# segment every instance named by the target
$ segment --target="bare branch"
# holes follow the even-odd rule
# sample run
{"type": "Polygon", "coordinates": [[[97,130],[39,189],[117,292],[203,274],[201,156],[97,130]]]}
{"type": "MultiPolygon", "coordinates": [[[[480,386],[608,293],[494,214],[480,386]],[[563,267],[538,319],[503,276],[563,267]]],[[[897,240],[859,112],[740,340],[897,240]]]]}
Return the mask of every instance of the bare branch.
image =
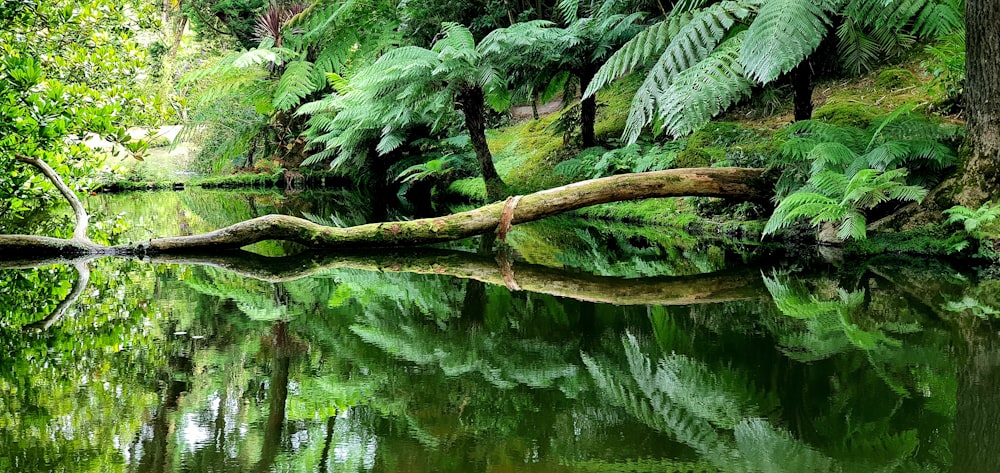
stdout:
{"type": "Polygon", "coordinates": [[[22,155],[16,155],[16,160],[33,166],[39,169],[45,177],[49,179],[61,193],[70,204],[75,215],[76,221],[76,226],[73,235],[73,240],[90,243],[87,233],[89,222],[89,217],[82,203],[77,196],[65,183],[56,171],[49,166],[46,162],[39,158],[30,157],[22,155]]]}

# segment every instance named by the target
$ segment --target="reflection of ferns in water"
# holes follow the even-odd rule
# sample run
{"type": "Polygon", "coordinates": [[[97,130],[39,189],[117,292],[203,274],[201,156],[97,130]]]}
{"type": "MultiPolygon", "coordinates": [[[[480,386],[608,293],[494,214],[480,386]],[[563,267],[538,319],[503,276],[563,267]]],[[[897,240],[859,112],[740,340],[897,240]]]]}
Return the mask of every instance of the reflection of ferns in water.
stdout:
{"type": "Polygon", "coordinates": [[[690,236],[679,230],[673,232],[636,230],[632,227],[608,223],[584,228],[572,227],[580,245],[563,244],[556,259],[564,265],[585,270],[604,276],[640,277],[689,275],[716,271],[722,266],[721,255],[708,249],[695,248],[690,236]]]}
{"type": "MultiPolygon", "coordinates": [[[[669,434],[679,441],[695,449],[704,459],[712,462],[718,472],[803,472],[870,471],[877,468],[886,471],[936,471],[933,465],[916,465],[912,457],[918,444],[913,430],[893,431],[891,422],[869,422],[865,427],[881,429],[865,436],[866,440],[849,441],[854,431],[843,432],[847,439],[834,438],[832,450],[838,452],[838,461],[759,416],[762,408],[771,409],[754,403],[758,399],[777,399],[772,395],[761,398],[753,385],[731,370],[715,370],[692,358],[669,354],[655,364],[642,352],[635,337],[629,335],[622,339],[628,361],[627,370],[613,368],[605,361],[583,354],[582,358],[597,387],[612,404],[623,408],[629,414],[652,428],[669,434]]],[[[829,427],[840,432],[843,421],[840,410],[832,410],[830,420],[836,424],[829,427]]],[[[856,401],[858,392],[848,398],[856,401]]],[[[854,422],[864,421],[864,415],[854,422]]]]}
{"type": "Polygon", "coordinates": [[[306,278],[277,285],[265,282],[249,280],[227,271],[209,267],[193,269],[189,276],[184,279],[185,284],[201,293],[234,301],[239,309],[251,319],[261,321],[286,320],[309,315],[315,308],[326,301],[329,296],[329,285],[323,285],[319,279],[306,278]]]}

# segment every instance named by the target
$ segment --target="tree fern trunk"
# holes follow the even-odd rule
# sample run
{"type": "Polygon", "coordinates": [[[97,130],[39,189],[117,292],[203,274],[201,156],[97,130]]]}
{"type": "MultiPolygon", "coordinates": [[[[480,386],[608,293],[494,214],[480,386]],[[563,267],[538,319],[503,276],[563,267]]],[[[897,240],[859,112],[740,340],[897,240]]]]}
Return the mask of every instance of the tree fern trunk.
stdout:
{"type": "Polygon", "coordinates": [[[812,67],[811,62],[807,59],[792,70],[790,79],[792,83],[794,94],[794,117],[795,121],[807,120],[812,118],[813,105],[812,100],[813,89],[812,74],[812,67]]]}
{"type": "MultiPolygon", "coordinates": [[[[596,101],[596,94],[581,100],[581,133],[582,145],[585,149],[596,145],[595,126],[597,106],[596,101]]],[[[580,90],[585,91],[595,75],[594,71],[588,68],[578,73],[578,77],[580,81],[580,90]]]]}
{"type": "Polygon", "coordinates": [[[531,100],[533,120],[538,120],[540,116],[539,117],[538,105],[539,97],[539,93],[537,89],[533,88],[532,91],[532,98],[531,100]]]}
{"type": "Polygon", "coordinates": [[[967,131],[969,155],[962,168],[955,200],[962,205],[973,207],[1000,195],[1000,167],[996,164],[1000,154],[1000,64],[997,60],[1000,55],[1000,11],[993,0],[968,0],[966,6],[967,55],[966,60],[967,74],[964,92],[968,122],[967,131]]]}
{"type": "Polygon", "coordinates": [[[465,116],[465,121],[481,172],[485,182],[488,201],[500,200],[506,196],[506,185],[500,177],[495,168],[485,135],[484,92],[480,86],[473,86],[463,91],[458,98],[458,106],[465,116]]]}

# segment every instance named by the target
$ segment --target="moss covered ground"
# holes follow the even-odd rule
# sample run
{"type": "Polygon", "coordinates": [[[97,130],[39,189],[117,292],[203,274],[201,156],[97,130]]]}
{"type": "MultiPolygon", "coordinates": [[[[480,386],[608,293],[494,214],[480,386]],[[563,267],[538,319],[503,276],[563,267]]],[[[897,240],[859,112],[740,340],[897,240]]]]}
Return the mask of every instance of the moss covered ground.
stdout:
{"type": "MultiPolygon", "coordinates": [[[[640,157],[650,145],[673,146],[677,149],[670,167],[730,166],[767,167],[782,144],[781,129],[793,122],[791,88],[786,85],[769,89],[714,120],[691,135],[668,144],[662,137],[640,143],[640,157]]],[[[834,124],[863,128],[901,106],[909,105],[919,112],[930,113],[941,100],[924,53],[918,53],[859,76],[820,80],[816,83],[813,97],[814,119],[834,124]]],[[[580,149],[574,134],[565,145],[559,126],[564,112],[555,113],[490,131],[488,138],[499,171],[514,193],[523,194],[568,183],[588,177],[584,175],[568,176],[556,172],[558,165],[593,151],[580,149]]],[[[699,228],[758,237],[769,209],[726,204],[707,199],[684,198],[606,204],[574,212],[580,216],[645,225],[699,228]]],[[[634,78],[617,82],[598,95],[598,114],[595,131],[606,152],[621,147],[620,137],[638,80],[634,78]]],[[[482,180],[466,179],[452,183],[449,192],[474,201],[483,200],[482,180]]],[[[610,171],[632,172],[627,162],[610,171]]],[[[943,120],[960,121],[946,116],[943,120]]]]}

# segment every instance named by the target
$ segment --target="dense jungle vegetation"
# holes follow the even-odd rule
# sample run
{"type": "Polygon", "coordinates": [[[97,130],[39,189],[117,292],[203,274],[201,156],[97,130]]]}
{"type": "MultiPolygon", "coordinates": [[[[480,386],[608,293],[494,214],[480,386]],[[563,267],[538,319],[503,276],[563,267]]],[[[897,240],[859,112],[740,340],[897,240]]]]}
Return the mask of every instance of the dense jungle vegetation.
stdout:
{"type": "Polygon", "coordinates": [[[988,97],[999,81],[988,63],[990,39],[998,35],[986,12],[966,22],[967,12],[989,7],[959,0],[779,0],[386,2],[322,1],[299,3],[256,0],[133,2],[3,0],[0,41],[0,151],[3,234],[38,224],[57,200],[49,180],[16,161],[45,160],[79,192],[146,186],[163,162],[142,162],[167,139],[134,130],[168,124],[184,125],[177,142],[193,143],[198,154],[185,170],[197,171],[203,185],[337,185],[366,196],[378,208],[394,193],[424,213],[442,213],[458,202],[488,202],[589,178],[675,168],[731,166],[760,169],[774,180],[771,203],[695,198],[677,202],[611,204],[583,210],[585,214],[646,224],[719,225],[753,235],[815,235],[824,241],[865,240],[874,221],[878,228],[917,230],[913,237],[942,244],[912,246],[931,252],[983,252],[978,240],[991,236],[994,146],[990,101],[969,98],[988,97]],[[969,238],[939,241],[954,228],[963,228],[969,238]],[[85,145],[89,136],[106,140],[104,152],[85,145]],[[924,201],[902,213],[904,204],[924,201]]]}
{"type": "Polygon", "coordinates": [[[196,471],[893,472],[1000,472],[1000,278],[1000,172],[1000,9],[983,0],[0,0],[0,350],[0,471],[196,471]]]}

